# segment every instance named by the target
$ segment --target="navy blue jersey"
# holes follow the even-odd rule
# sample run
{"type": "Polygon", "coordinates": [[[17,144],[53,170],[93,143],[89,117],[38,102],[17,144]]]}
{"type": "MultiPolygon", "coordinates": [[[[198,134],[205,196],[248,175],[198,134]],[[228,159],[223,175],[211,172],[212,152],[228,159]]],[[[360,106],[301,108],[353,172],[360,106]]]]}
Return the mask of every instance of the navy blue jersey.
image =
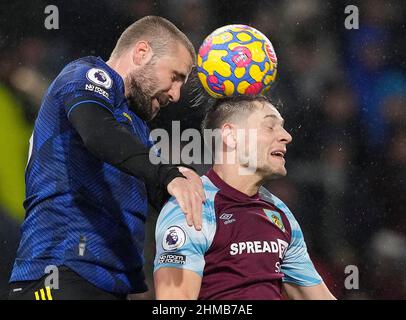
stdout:
{"type": "Polygon", "coordinates": [[[44,97],[35,125],[30,147],[30,156],[26,171],[26,199],[24,203],[26,217],[22,227],[22,237],[10,281],[36,280],[43,276],[45,268],[49,265],[65,265],[98,287],[109,292],[122,293],[142,292],[146,290],[142,269],[143,264],[144,226],[148,208],[145,184],[143,180],[127,174],[93,156],[85,147],[79,135],[69,121],[71,111],[87,102],[93,102],[111,112],[117,121],[129,129],[145,146],[152,147],[148,128],[143,120],[130,111],[124,93],[123,79],[100,58],[92,57],[85,57],[72,62],[65,67],[50,86],[44,97]]]}

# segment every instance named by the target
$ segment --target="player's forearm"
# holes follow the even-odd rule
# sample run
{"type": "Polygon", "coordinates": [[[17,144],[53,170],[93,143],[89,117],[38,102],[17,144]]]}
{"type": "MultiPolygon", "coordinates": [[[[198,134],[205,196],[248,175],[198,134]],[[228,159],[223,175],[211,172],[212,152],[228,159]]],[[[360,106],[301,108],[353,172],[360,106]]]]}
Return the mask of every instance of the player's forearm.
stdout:
{"type": "Polygon", "coordinates": [[[176,166],[165,164],[152,164],[150,160],[150,149],[144,145],[130,132],[126,128],[119,124],[110,112],[96,105],[90,103],[75,109],[70,115],[70,120],[73,125],[81,137],[86,148],[99,159],[110,164],[127,173],[136,177],[143,178],[146,184],[151,203],[161,203],[167,195],[166,190],[167,185],[176,177],[183,177],[176,166]]]}

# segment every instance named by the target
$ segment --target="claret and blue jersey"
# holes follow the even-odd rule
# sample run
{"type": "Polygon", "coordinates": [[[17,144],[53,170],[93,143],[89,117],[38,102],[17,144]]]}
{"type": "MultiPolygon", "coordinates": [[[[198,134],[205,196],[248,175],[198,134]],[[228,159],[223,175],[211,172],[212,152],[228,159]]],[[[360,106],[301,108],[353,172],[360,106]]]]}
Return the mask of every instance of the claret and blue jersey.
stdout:
{"type": "Polygon", "coordinates": [[[193,271],[203,278],[198,299],[281,299],[282,282],[289,282],[302,286],[318,285],[322,281],[309,257],[301,229],[293,215],[284,203],[264,188],[257,194],[250,197],[233,188],[224,181],[212,169],[202,179],[207,199],[204,206],[202,232],[188,226],[175,199],[171,199],[162,210],[157,222],[156,231],[156,255],[154,263],[155,271],[163,267],[181,268],[193,271]]]}
{"type": "Polygon", "coordinates": [[[143,263],[144,223],[148,208],[146,191],[144,181],[129,175],[98,159],[86,149],[79,135],[68,119],[73,110],[89,102],[94,103],[110,111],[118,122],[125,126],[146,146],[151,147],[148,128],[145,122],[129,110],[124,93],[124,84],[122,78],[99,57],[85,57],[70,63],[61,72],[53,82],[46,93],[36,120],[30,147],[30,155],[26,170],[26,199],[24,204],[26,211],[26,218],[22,226],[22,237],[10,281],[36,280],[45,275],[44,271],[48,265],[65,265],[101,289],[117,293],[141,292],[146,290],[142,270],[143,263]]]}

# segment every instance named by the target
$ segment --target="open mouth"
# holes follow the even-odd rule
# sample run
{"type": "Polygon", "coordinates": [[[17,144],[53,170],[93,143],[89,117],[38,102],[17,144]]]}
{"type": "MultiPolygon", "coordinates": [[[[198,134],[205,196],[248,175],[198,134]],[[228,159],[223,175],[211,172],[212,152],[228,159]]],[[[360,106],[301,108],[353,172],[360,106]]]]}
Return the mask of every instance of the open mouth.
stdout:
{"type": "Polygon", "coordinates": [[[271,155],[279,158],[284,159],[285,152],[283,151],[274,151],[270,153],[272,154],[271,155]]]}

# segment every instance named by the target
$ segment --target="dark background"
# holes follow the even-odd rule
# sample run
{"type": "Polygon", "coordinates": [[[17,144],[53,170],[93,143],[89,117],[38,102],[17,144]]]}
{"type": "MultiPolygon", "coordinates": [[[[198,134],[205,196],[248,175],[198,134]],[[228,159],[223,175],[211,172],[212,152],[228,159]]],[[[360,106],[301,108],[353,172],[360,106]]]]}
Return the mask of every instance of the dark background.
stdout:
{"type": "MultiPolygon", "coordinates": [[[[341,299],[406,299],[406,95],[405,4],[401,1],[324,1],[320,0],[216,1],[212,0],[120,1],[20,1],[1,0],[0,8],[0,297],[5,297],[10,270],[18,244],[20,224],[24,216],[22,205],[24,197],[24,171],[31,131],[44,91],[66,63],[85,55],[95,55],[107,60],[121,32],[135,20],[149,14],[161,15],[174,22],[192,41],[198,49],[204,37],[216,28],[226,24],[237,23],[249,24],[266,34],[274,45],[278,59],[278,82],[270,94],[283,102],[282,114],[293,139],[287,155],[288,177],[273,182],[268,188],[288,204],[301,224],[312,259],[333,293],[341,299]],[[359,6],[360,30],[346,30],[344,8],[349,4],[359,6]],[[59,7],[59,30],[48,30],[44,27],[45,7],[51,4],[59,7]],[[350,264],[359,268],[359,290],[344,289],[345,269],[350,264]]],[[[170,130],[172,120],[181,120],[182,129],[199,127],[205,108],[190,108],[189,92],[186,86],[182,100],[168,109],[151,123],[151,128],[161,127],[170,130]]],[[[155,212],[148,221],[148,238],[146,250],[147,270],[150,284],[155,212]]],[[[139,298],[153,298],[152,290],[139,298]]],[[[202,174],[206,167],[196,166],[202,174]]]]}

